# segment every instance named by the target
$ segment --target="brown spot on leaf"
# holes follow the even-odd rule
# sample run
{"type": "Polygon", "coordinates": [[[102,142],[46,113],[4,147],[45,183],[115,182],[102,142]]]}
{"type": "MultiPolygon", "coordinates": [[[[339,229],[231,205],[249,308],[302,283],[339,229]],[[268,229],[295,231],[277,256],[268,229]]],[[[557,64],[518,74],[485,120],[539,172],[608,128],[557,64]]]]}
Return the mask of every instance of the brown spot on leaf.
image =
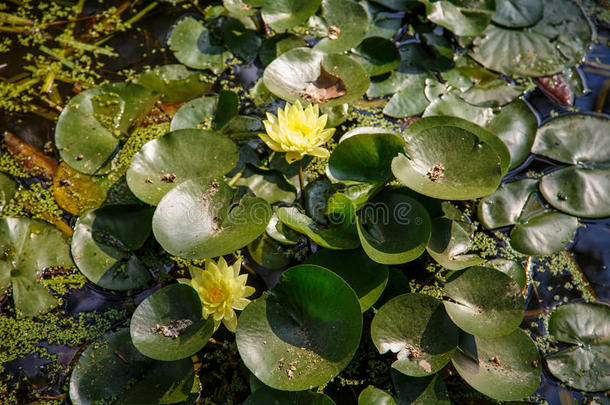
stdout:
{"type": "Polygon", "coordinates": [[[443,178],[444,176],[445,166],[440,163],[438,163],[431,167],[427,173],[427,175],[430,180],[430,181],[435,182],[443,178]]]}
{"type": "Polygon", "coordinates": [[[539,77],[535,79],[539,88],[545,96],[547,96],[552,101],[563,106],[570,106],[573,102],[573,92],[569,84],[562,75],[558,74],[557,75],[544,77],[539,77]]]}
{"type": "Polygon", "coordinates": [[[332,25],[329,28],[328,34],[328,38],[331,40],[337,40],[341,32],[340,28],[332,25]]]}
{"type": "Polygon", "coordinates": [[[300,96],[307,101],[315,103],[325,103],[326,101],[340,97],[346,94],[346,86],[341,78],[326,71],[322,65],[321,66],[320,74],[315,81],[309,83],[300,96]]]}
{"type": "Polygon", "coordinates": [[[167,325],[163,325],[157,324],[156,327],[151,328],[151,332],[161,334],[166,337],[174,339],[180,336],[184,330],[194,323],[189,319],[182,319],[180,320],[174,320],[170,321],[167,325]]]}
{"type": "Polygon", "coordinates": [[[161,178],[162,181],[168,183],[173,183],[176,181],[177,177],[174,173],[165,173],[161,178]]]}
{"type": "Polygon", "coordinates": [[[426,373],[430,373],[431,371],[431,365],[425,360],[420,360],[418,364],[419,364],[419,366],[423,368],[426,373]]]}

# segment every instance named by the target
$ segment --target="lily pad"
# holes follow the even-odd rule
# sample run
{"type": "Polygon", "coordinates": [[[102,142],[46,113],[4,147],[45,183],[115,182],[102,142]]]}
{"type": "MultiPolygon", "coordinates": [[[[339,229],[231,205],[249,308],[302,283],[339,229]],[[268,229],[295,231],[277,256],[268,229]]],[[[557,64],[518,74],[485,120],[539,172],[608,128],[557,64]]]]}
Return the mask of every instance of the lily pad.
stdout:
{"type": "Polygon", "coordinates": [[[491,24],[483,31],[479,37],[475,38],[469,53],[471,57],[489,69],[511,76],[549,76],[580,63],[586,52],[592,37],[592,30],[587,19],[578,4],[571,0],[543,0],[544,15],[542,19],[532,27],[522,30],[504,28],[491,24]]]}
{"type": "Polygon", "coordinates": [[[38,281],[44,268],[58,266],[71,267],[72,263],[68,246],[61,232],[50,224],[42,221],[25,218],[9,218],[0,219],[0,248],[3,253],[0,263],[0,293],[12,285],[13,299],[17,311],[27,316],[34,316],[48,310],[57,305],[57,301],[38,281]]]}
{"type": "Polygon", "coordinates": [[[246,60],[250,60],[256,57],[261,46],[262,40],[256,31],[246,28],[242,22],[234,18],[226,18],[222,24],[220,31],[225,45],[236,55],[246,60]]]}
{"type": "Polygon", "coordinates": [[[504,183],[492,194],[486,197],[479,202],[478,209],[478,217],[482,224],[488,229],[493,229],[516,224],[519,220],[526,204],[531,195],[536,193],[538,181],[534,179],[525,179],[509,183],[504,183]]]}
{"type": "Polygon", "coordinates": [[[157,205],[164,195],[177,186],[184,182],[195,178],[220,176],[230,171],[236,165],[238,158],[237,146],[227,137],[214,131],[191,129],[183,129],[168,133],[162,137],[148,142],[134,156],[127,173],[127,182],[131,191],[141,200],[152,205],[157,205]]]}
{"type": "Polygon", "coordinates": [[[83,352],[75,366],[70,379],[70,398],[74,404],[87,405],[101,402],[106,403],[135,404],[164,404],[175,403],[186,399],[190,392],[194,381],[194,369],[190,359],[173,362],[162,362],[153,360],[142,355],[132,344],[128,327],[105,335],[98,341],[93,343],[83,352]]]}
{"type": "Polygon", "coordinates": [[[334,54],[329,55],[315,49],[307,48],[295,48],[284,53],[267,66],[263,75],[264,85],[276,96],[290,102],[300,100],[304,103],[311,102],[327,105],[335,105],[347,103],[360,98],[366,91],[369,85],[369,79],[367,74],[360,64],[346,55],[334,54]]]}
{"type": "Polygon", "coordinates": [[[158,290],[139,304],[132,316],[130,326],[131,339],[135,347],[144,355],[157,360],[170,361],[185,359],[195,354],[208,342],[214,331],[214,323],[212,319],[202,319],[202,305],[198,294],[191,286],[183,284],[173,284],[158,290]]]}
{"type": "Polygon", "coordinates": [[[17,184],[7,175],[3,173],[0,173],[0,213],[7,204],[14,196],[17,190],[17,184]]]}
{"type": "Polygon", "coordinates": [[[476,254],[467,254],[473,244],[473,230],[467,217],[461,213],[458,209],[446,203],[443,203],[444,216],[432,219],[431,237],[426,248],[431,257],[444,267],[451,270],[460,270],[472,266],[481,264],[484,260],[476,254]]]}
{"type": "Polygon", "coordinates": [[[253,165],[247,164],[241,176],[235,185],[247,187],[255,196],[265,199],[270,205],[280,201],[288,203],[292,203],[295,199],[297,194],[296,188],[290,183],[286,179],[282,173],[278,171],[259,168],[253,165]]]}
{"type": "MultiPolygon", "coordinates": [[[[59,116],[55,132],[55,143],[63,160],[73,168],[87,174],[103,174],[111,170],[110,161],[117,151],[119,130],[109,130],[102,122],[114,120],[120,118],[121,111],[106,111],[96,114],[96,105],[107,102],[100,100],[106,93],[100,88],[87,90],[72,98],[59,116]]],[[[120,99],[112,101],[120,104],[120,99]]]]}
{"type": "Polygon", "coordinates": [[[304,39],[296,35],[285,33],[266,38],[262,43],[261,48],[258,55],[262,63],[266,66],[282,54],[292,49],[307,46],[307,44],[304,39]]]}
{"type": "Polygon", "coordinates": [[[443,381],[438,374],[425,377],[410,377],[392,369],[391,376],[396,393],[396,398],[399,405],[450,405],[451,403],[447,389],[443,381]]]}
{"type": "Polygon", "coordinates": [[[429,214],[422,204],[410,196],[406,188],[395,188],[384,190],[366,203],[358,213],[357,220],[358,234],[364,250],[370,258],[379,263],[386,264],[400,264],[414,260],[424,252],[429,240],[431,232],[431,222],[429,214]]]}
{"type": "Polygon", "coordinates": [[[322,39],[316,44],[314,48],[320,51],[331,54],[344,52],[358,45],[364,39],[367,29],[368,16],[363,6],[358,2],[354,2],[350,0],[322,0],[322,14],[329,29],[327,37],[322,39]]]}
{"type": "Polygon", "coordinates": [[[463,330],[476,336],[489,337],[498,337],[508,335],[519,326],[524,316],[525,302],[518,284],[509,275],[494,269],[476,266],[465,270],[445,284],[443,291],[452,301],[444,301],[445,308],[451,319],[463,330]]]}
{"type": "Polygon", "coordinates": [[[374,318],[371,325],[371,339],[381,354],[390,351],[397,354],[397,360],[392,364],[393,368],[409,376],[420,377],[431,375],[443,368],[450,360],[458,344],[458,329],[448,316],[444,309],[441,301],[424,294],[413,293],[401,295],[390,300],[379,309],[374,318]]]}
{"type": "Polygon", "coordinates": [[[486,263],[484,267],[490,267],[497,270],[502,272],[510,276],[513,280],[517,282],[522,292],[525,288],[527,284],[528,278],[525,270],[522,265],[518,262],[513,260],[509,260],[501,258],[495,258],[486,263]]]}
{"type": "Polygon", "coordinates": [[[173,189],[163,197],[156,209],[153,218],[153,231],[157,240],[166,251],[173,255],[189,258],[203,259],[225,255],[245,246],[254,240],[264,231],[271,217],[271,209],[266,200],[255,197],[245,196],[236,201],[236,191],[220,179],[208,178],[201,178],[186,181],[173,189]]]}
{"type": "Polygon", "coordinates": [[[534,343],[527,333],[520,329],[516,329],[511,334],[498,338],[477,337],[463,333],[460,340],[460,345],[456,351],[452,360],[453,365],[464,380],[478,391],[494,399],[502,401],[515,401],[524,399],[535,392],[540,385],[541,373],[541,368],[539,352],[534,343]]]}
{"type": "Polygon", "coordinates": [[[392,177],[391,165],[392,159],[398,155],[404,148],[405,144],[404,139],[391,131],[379,128],[367,127],[359,127],[345,133],[332,153],[328,161],[327,174],[333,180],[344,182],[366,182],[381,184],[392,177]]]}
{"type": "Polygon", "coordinates": [[[352,250],[341,250],[321,249],[307,258],[304,263],[307,264],[318,265],[334,272],[346,281],[354,290],[359,300],[362,312],[370,308],[379,298],[383,292],[388,281],[388,267],[373,261],[360,249],[352,250]],[[354,264],[357,264],[356,269],[354,264]]]}
{"type": "Polygon", "coordinates": [[[510,28],[522,28],[534,25],[543,17],[544,0],[496,0],[496,11],[492,19],[495,24],[510,28]]]}
{"type": "Polygon", "coordinates": [[[579,226],[578,218],[555,211],[548,211],[530,218],[514,226],[510,234],[510,243],[513,248],[521,253],[528,255],[549,255],[560,251],[569,245],[572,241],[579,226]]]}
{"type": "Polygon", "coordinates": [[[360,394],[358,398],[358,405],[396,405],[394,398],[388,393],[373,386],[369,385],[360,394]]]}
{"type": "Polygon", "coordinates": [[[283,32],[291,28],[304,22],[317,11],[320,6],[322,0],[265,0],[261,12],[262,19],[276,31],[283,32]]]}
{"type": "Polygon", "coordinates": [[[610,198],[607,191],[610,186],[610,154],[608,150],[610,146],[606,135],[610,127],[610,120],[601,117],[577,114],[573,114],[554,119],[541,127],[537,134],[533,149],[534,153],[565,163],[575,165],[552,172],[542,177],[540,184],[540,190],[545,198],[554,208],[575,216],[596,218],[610,216],[610,198]]]}
{"type": "Polygon", "coordinates": [[[212,89],[212,84],[204,80],[204,76],[199,72],[191,71],[181,64],[171,64],[156,67],[141,74],[135,79],[135,83],[139,84],[154,91],[163,95],[162,100],[166,102],[170,102],[187,101],[199,97],[204,93],[212,89]]]}
{"type": "Polygon", "coordinates": [[[149,236],[151,228],[152,208],[133,205],[111,205],[88,211],[81,216],[76,223],[71,248],[75,262],[81,272],[94,283],[104,288],[119,290],[125,290],[139,287],[143,285],[150,279],[150,275],[146,267],[141,261],[135,251],[141,247],[149,236]]]}
{"type": "Polygon", "coordinates": [[[560,306],[553,311],[549,319],[549,334],[559,341],[573,345],[566,349],[546,357],[547,366],[552,374],[572,388],[585,391],[607,391],[610,387],[610,344],[608,339],[610,335],[610,309],[607,305],[587,303],[574,303],[560,306]]]}
{"type": "Polygon", "coordinates": [[[59,165],[53,179],[53,195],[59,206],[70,213],[76,215],[82,215],[86,210],[98,208],[105,201],[111,180],[104,176],[92,176],[79,172],[62,162],[59,165]]]}
{"type": "Polygon", "coordinates": [[[318,266],[301,264],[286,271],[281,276],[280,281],[271,291],[249,304],[241,314],[236,334],[236,341],[241,358],[252,373],[269,387],[286,391],[299,391],[324,384],[332,379],[344,369],[352,358],[359,344],[362,326],[360,305],[354,291],[337,274],[318,266]]]}
{"type": "Polygon", "coordinates": [[[278,216],[274,213],[272,216],[266,229],[266,234],[276,241],[282,244],[287,245],[294,245],[298,243],[299,237],[297,233],[293,230],[287,227],[281,222],[279,220],[278,216]]]}
{"type": "Polygon", "coordinates": [[[181,129],[189,129],[200,128],[200,126],[205,126],[210,125],[216,109],[217,98],[213,96],[204,96],[189,101],[179,108],[172,119],[170,126],[170,131],[175,131],[181,129]]]}
{"type": "Polygon", "coordinates": [[[213,44],[210,38],[210,34],[206,27],[200,22],[191,17],[186,17],[178,22],[173,31],[169,40],[170,48],[174,53],[175,58],[186,66],[197,69],[208,69],[217,74],[223,71],[226,66],[225,61],[231,57],[231,53],[225,50],[222,45],[213,44]]]}
{"type": "Polygon", "coordinates": [[[331,249],[353,249],[359,246],[359,242],[354,225],[354,215],[350,200],[344,205],[347,213],[346,217],[334,221],[328,226],[324,226],[315,222],[312,218],[308,216],[296,207],[279,207],[276,212],[279,219],[284,225],[300,233],[302,233],[321,246],[331,249]]]}
{"type": "Polygon", "coordinates": [[[399,67],[401,59],[399,51],[391,40],[379,37],[368,37],[362,41],[359,45],[352,50],[352,57],[361,64],[369,76],[375,76],[390,72],[399,67]]]}
{"type": "Polygon", "coordinates": [[[288,250],[280,243],[265,234],[263,234],[258,238],[247,246],[247,249],[250,256],[256,263],[265,268],[274,270],[283,268],[290,263],[292,258],[289,250],[288,250]]]}
{"type": "Polygon", "coordinates": [[[331,398],[324,394],[310,391],[294,392],[275,390],[269,387],[263,386],[252,393],[242,405],[268,405],[272,404],[277,405],[291,405],[295,404],[302,405],[335,405],[335,402],[331,398]]]}
{"type": "Polygon", "coordinates": [[[419,0],[426,6],[426,15],[427,19],[439,25],[448,29],[458,36],[472,36],[479,35],[490,22],[495,10],[495,2],[492,0],[473,1],[447,0],[436,1],[424,0],[419,0]]]}
{"type": "Polygon", "coordinates": [[[418,193],[439,199],[460,200],[467,200],[485,196],[492,193],[498,186],[502,177],[510,163],[510,154],[503,142],[492,133],[467,121],[452,117],[428,117],[416,121],[407,130],[405,153],[393,159],[392,171],[399,181],[418,193]]]}

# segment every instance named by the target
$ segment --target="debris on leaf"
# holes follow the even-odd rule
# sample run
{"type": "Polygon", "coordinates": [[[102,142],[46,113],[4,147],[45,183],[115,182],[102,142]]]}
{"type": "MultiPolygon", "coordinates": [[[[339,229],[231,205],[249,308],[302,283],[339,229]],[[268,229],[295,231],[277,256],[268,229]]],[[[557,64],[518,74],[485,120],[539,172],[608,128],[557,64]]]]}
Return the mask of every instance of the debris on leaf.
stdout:
{"type": "Polygon", "coordinates": [[[331,40],[337,40],[341,32],[340,28],[332,25],[329,27],[328,36],[328,38],[331,40]]]}
{"type": "Polygon", "coordinates": [[[444,176],[445,167],[440,163],[436,163],[432,168],[431,167],[427,173],[428,179],[429,177],[430,181],[435,182],[443,178],[444,176]]]}
{"type": "Polygon", "coordinates": [[[174,320],[170,321],[168,325],[163,325],[157,324],[156,327],[151,328],[151,333],[157,333],[161,334],[166,337],[174,339],[180,336],[189,326],[193,324],[193,321],[189,319],[183,319],[179,320],[174,320]]]}
{"type": "Polygon", "coordinates": [[[327,72],[321,64],[320,74],[316,80],[308,84],[301,96],[306,100],[315,103],[324,103],[332,99],[338,98],[346,94],[346,89],[343,80],[339,77],[327,72]]]}

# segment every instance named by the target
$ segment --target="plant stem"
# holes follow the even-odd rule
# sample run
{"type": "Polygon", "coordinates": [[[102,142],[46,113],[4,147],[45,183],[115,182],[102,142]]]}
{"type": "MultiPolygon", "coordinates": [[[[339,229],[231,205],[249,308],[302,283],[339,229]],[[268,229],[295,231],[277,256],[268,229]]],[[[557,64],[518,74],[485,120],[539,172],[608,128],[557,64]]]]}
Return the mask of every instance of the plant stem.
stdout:
{"type": "Polygon", "coordinates": [[[245,164],[244,167],[235,174],[227,183],[230,187],[233,187],[237,181],[241,178],[245,169],[245,164]]]}
{"type": "Polygon", "coordinates": [[[301,200],[303,208],[304,210],[305,208],[305,188],[303,172],[302,165],[302,160],[298,160],[298,170],[299,182],[301,194],[301,200]]]}

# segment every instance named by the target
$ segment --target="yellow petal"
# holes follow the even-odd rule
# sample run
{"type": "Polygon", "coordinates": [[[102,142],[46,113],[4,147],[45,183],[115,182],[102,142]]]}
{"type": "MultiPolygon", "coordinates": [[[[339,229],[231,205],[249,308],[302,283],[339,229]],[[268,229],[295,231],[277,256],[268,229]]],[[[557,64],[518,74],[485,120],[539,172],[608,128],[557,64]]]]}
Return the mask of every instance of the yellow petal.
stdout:
{"type": "Polygon", "coordinates": [[[289,163],[290,164],[294,162],[295,161],[300,160],[304,157],[303,156],[301,153],[297,152],[287,152],[285,157],[288,164],[289,163]]]}
{"type": "Polygon", "coordinates": [[[327,158],[331,155],[330,154],[328,150],[322,147],[314,147],[316,148],[312,148],[308,153],[310,155],[317,156],[315,157],[327,158]]]}

